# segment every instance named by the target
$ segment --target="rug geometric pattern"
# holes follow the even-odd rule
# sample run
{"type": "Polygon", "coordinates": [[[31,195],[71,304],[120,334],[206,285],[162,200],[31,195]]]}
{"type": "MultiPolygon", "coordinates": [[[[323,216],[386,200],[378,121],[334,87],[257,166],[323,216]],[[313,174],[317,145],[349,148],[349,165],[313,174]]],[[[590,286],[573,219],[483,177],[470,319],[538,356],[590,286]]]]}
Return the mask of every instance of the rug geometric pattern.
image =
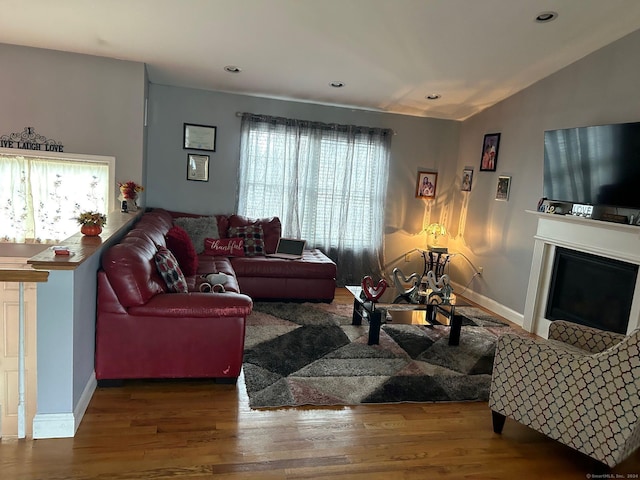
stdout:
{"type": "Polygon", "coordinates": [[[369,403],[468,401],[485,401],[488,397],[496,340],[500,333],[514,332],[508,325],[476,308],[466,307],[457,310],[465,316],[458,346],[448,346],[449,327],[385,324],[380,331],[380,345],[368,345],[368,325],[351,326],[351,305],[303,303],[257,302],[247,321],[243,370],[251,408],[309,405],[351,405],[369,403]]]}

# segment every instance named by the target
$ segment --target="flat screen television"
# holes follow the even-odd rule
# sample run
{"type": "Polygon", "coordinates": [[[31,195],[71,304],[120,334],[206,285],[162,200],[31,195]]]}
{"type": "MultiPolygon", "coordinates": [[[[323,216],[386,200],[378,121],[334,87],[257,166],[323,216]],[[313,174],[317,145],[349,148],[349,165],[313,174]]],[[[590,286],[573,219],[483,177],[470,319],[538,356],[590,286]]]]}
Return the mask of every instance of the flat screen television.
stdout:
{"type": "Polygon", "coordinates": [[[551,200],[573,203],[640,209],[640,122],[582,127],[545,131],[544,140],[544,173],[543,196],[551,200]]]}

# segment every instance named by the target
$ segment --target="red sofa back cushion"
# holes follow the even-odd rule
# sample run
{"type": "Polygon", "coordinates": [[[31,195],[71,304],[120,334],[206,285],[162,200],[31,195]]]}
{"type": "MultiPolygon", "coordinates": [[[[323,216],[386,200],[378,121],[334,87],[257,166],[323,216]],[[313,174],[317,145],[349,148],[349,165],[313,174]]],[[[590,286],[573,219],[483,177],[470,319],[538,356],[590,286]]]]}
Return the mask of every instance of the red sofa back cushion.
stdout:
{"type": "Polygon", "coordinates": [[[166,243],[167,247],[173,254],[177,260],[182,271],[185,276],[191,276],[197,274],[198,264],[198,258],[193,244],[189,236],[185,230],[178,226],[174,226],[166,233],[166,243]]]}

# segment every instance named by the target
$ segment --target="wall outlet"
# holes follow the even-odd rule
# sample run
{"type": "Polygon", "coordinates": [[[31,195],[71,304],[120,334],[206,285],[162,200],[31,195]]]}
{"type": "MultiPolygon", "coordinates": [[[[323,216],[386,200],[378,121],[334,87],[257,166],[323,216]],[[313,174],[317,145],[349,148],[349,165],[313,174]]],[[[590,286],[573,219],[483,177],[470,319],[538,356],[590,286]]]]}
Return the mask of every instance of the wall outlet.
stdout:
{"type": "Polygon", "coordinates": [[[484,269],[481,265],[479,268],[478,266],[477,272],[479,276],[482,276],[484,269]]]}
{"type": "Polygon", "coordinates": [[[406,253],[404,256],[404,261],[406,262],[410,262],[411,260],[410,255],[411,257],[410,253],[406,253]]]}

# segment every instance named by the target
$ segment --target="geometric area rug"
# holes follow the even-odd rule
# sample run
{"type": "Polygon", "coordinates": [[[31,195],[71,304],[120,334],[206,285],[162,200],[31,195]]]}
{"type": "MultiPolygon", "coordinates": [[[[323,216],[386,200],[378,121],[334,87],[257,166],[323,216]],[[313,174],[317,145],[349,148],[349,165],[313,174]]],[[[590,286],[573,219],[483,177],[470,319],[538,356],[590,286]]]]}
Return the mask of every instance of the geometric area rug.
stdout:
{"type": "Polygon", "coordinates": [[[253,311],[247,319],[243,371],[251,408],[264,408],[307,405],[353,405],[371,403],[487,401],[496,341],[501,333],[517,333],[508,324],[474,307],[460,307],[456,310],[464,316],[459,346],[448,346],[449,327],[443,326],[404,325],[387,323],[381,328],[379,345],[367,345],[368,327],[366,319],[360,327],[351,325],[352,305],[312,303],[255,302],[253,311]]]}

